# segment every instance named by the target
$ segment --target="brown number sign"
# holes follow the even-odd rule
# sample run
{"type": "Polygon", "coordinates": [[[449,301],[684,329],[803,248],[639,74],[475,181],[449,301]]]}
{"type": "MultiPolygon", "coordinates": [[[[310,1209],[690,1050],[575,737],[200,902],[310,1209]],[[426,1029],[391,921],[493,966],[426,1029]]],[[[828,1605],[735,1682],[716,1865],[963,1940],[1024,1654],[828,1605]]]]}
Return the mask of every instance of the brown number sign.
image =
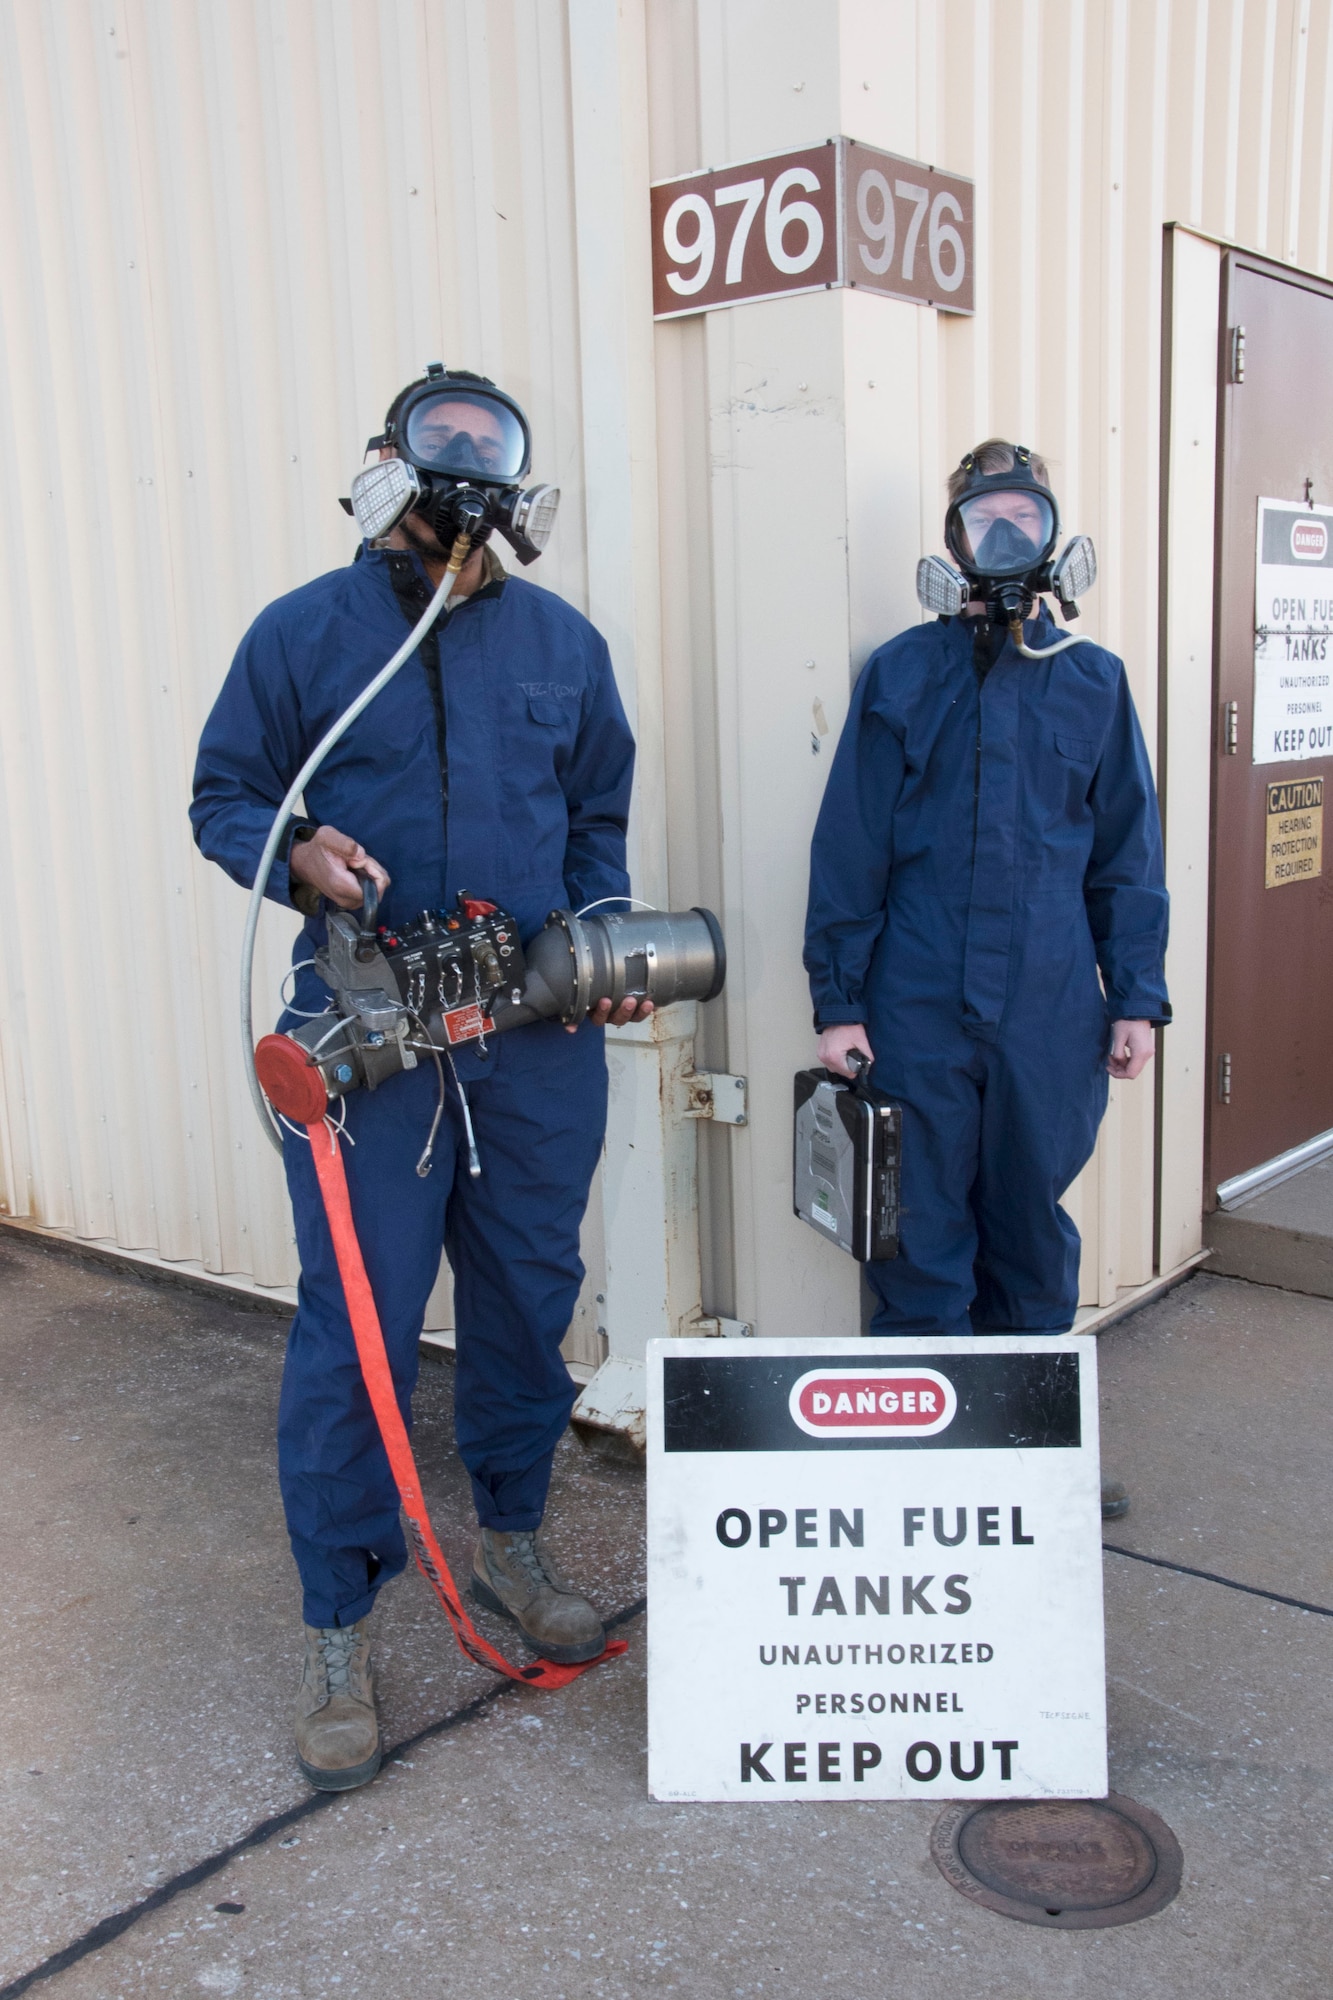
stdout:
{"type": "Polygon", "coordinates": [[[654,316],[673,317],[780,294],[848,284],[966,314],[973,310],[972,251],[972,183],[844,139],[818,147],[679,178],[652,187],[654,316]]]}
{"type": "Polygon", "coordinates": [[[837,183],[840,148],[833,144],[658,184],[652,188],[654,317],[670,317],[788,292],[823,288],[840,281],[837,183]]]}
{"type": "Polygon", "coordinates": [[[845,154],[846,214],[846,281],[851,285],[961,313],[974,311],[972,263],[973,193],[972,182],[848,141],[845,154]]]}

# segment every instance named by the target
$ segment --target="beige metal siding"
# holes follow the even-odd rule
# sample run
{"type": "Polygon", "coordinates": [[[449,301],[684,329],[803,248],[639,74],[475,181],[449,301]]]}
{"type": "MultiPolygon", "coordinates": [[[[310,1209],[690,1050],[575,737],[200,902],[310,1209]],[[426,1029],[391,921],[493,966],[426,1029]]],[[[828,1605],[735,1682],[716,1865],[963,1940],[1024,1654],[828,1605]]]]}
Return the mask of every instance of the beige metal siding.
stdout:
{"type": "MultiPolygon", "coordinates": [[[[0,843],[10,911],[0,982],[4,1204],[14,1215],[276,1284],[292,1279],[295,1261],[278,1167],[242,1091],[234,1001],[243,894],[193,853],[185,820],[194,744],[239,636],[266,600],[349,557],[354,533],[336,504],[392,391],[436,354],[500,376],[532,413],[543,474],[567,493],[557,544],[539,572],[547,585],[587,606],[578,278],[565,9],[542,0],[493,0],[484,8],[422,0],[291,0],[201,7],[10,0],[0,8],[0,452],[0,621],[3,784],[0,843]]],[[[271,911],[256,974],[257,1013],[270,1014],[294,921],[271,911]]]]}

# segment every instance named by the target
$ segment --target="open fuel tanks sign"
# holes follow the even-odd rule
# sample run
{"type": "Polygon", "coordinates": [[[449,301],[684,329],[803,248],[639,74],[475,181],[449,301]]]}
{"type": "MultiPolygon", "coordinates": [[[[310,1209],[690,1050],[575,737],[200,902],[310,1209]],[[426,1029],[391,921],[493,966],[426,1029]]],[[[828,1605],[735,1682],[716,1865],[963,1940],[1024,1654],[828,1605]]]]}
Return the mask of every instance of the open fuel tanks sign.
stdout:
{"type": "Polygon", "coordinates": [[[1103,1797],[1107,1789],[1095,1343],[1090,1337],[1021,1336],[949,1340],[652,1342],[649,1365],[649,1777],[652,1796],[664,1800],[1103,1797]]]}

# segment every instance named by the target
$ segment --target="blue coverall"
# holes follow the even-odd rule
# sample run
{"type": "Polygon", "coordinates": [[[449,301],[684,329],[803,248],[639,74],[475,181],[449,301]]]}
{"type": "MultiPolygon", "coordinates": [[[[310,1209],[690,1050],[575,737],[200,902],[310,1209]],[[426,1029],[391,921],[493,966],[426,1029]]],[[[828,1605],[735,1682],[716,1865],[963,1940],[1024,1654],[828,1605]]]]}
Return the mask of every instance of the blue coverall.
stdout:
{"type": "MultiPolygon", "coordinates": [[[[906,631],[872,655],[856,687],[814,833],[805,955],[818,1027],[863,1022],[875,1057],[871,1080],[903,1105],[900,1255],[865,1267],[878,1299],[873,1334],[945,1334],[1067,1330],[1077,1309],[1079,1237],[1059,1199],[1090,1156],[1106,1103],[1110,1021],[1170,1019],[1164,975],[1168,906],[1154,781],[1121,661],[1087,642],[1040,661],[1022,658],[1006,635],[997,657],[970,619],[938,620],[906,631]]],[[[1049,645],[1059,634],[1045,612],[1025,629],[1029,646],[1049,645]]]]}
{"type": "MultiPolygon", "coordinates": [[[[444,1244],[454,1275],[457,1342],[456,1431],[482,1525],[507,1532],[539,1525],[553,1456],[577,1392],[559,1353],[583,1276],[578,1233],[604,1134],[607,1090],[603,1031],[538,1022],[460,1049],[455,1057],[470,1103],[484,1172],[469,1178],[453,1082],[431,1174],[414,1173],[436,1104],[433,1064],[348,1096],[345,1157],[354,1217],[405,1418],[409,1418],[420,1331],[444,1244]]],[[[381,921],[401,923],[466,891],[509,909],[526,941],[553,910],[626,894],[625,842],[634,748],[603,639],[577,611],[546,591],[513,577],[493,582],[457,607],[439,634],[438,660],[413,656],[332,752],[305,794],[308,815],[358,839],[391,875],[381,921]]],[[[249,887],[274,813],[310,748],[404,639],[406,587],[423,604],[430,590],[415,556],[363,546],[356,560],[269,605],[244,638],[201,738],[191,819],[201,851],[249,887]]],[[[302,1270],[279,1410],[279,1475],[308,1625],[353,1624],[407,1560],[395,1489],[364,1390],[307,1141],[289,1134],[283,1148],[302,1270]]],[[[308,968],[295,977],[295,1006],[318,1012],[329,994],[308,968]]],[[[322,917],[308,919],[292,956],[308,961],[325,935],[322,917]]],[[[274,865],[267,894],[290,902],[286,858],[274,865]]]]}

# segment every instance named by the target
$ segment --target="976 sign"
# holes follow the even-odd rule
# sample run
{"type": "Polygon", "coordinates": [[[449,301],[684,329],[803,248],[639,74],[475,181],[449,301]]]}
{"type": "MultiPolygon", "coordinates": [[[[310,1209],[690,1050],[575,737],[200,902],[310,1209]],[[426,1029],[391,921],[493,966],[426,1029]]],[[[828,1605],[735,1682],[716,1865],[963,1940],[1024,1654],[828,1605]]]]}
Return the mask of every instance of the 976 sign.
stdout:
{"type": "Polygon", "coordinates": [[[655,185],[651,190],[653,225],[654,316],[669,317],[791,291],[819,289],[839,283],[841,262],[838,226],[839,148],[834,142],[813,149],[655,185]]]}
{"type": "Polygon", "coordinates": [[[962,314],[974,311],[972,266],[973,192],[972,182],[879,152],[855,142],[845,142],[847,283],[962,314]]]}
{"type": "Polygon", "coordinates": [[[815,148],[660,182],[651,189],[655,318],[673,317],[787,293],[850,285],[960,313],[973,312],[973,188],[969,181],[840,137],[815,148]]]}

